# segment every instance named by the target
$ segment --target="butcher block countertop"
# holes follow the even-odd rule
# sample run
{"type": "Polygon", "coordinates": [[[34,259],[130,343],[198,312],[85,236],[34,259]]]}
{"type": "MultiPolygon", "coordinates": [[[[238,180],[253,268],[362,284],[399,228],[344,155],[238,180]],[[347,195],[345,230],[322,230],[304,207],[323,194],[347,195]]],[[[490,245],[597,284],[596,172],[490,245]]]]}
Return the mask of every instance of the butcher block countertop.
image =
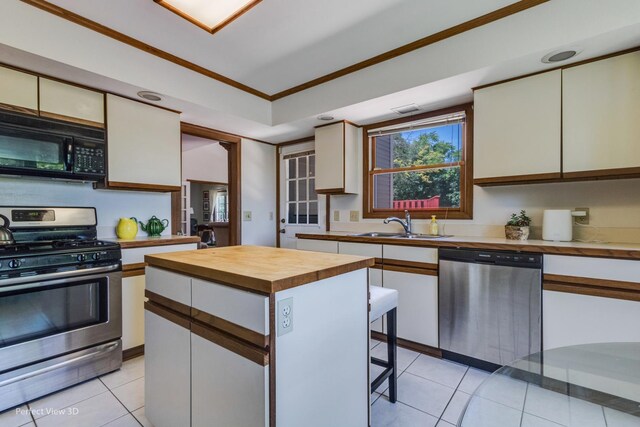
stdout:
{"type": "Polygon", "coordinates": [[[309,252],[278,248],[255,246],[231,246],[218,248],[149,255],[144,256],[147,265],[210,281],[232,285],[240,288],[265,294],[269,294],[375,265],[374,259],[359,256],[309,252]]]}
{"type": "Polygon", "coordinates": [[[518,241],[501,238],[456,236],[434,239],[414,239],[383,237],[354,236],[351,232],[332,232],[306,233],[299,233],[295,236],[300,239],[325,240],[364,243],[372,243],[394,245],[428,247],[437,248],[442,247],[453,248],[457,247],[490,250],[504,250],[540,253],[552,255],[584,256],[640,260],[640,244],[569,242],[560,242],[537,240],[518,241]]]}
{"type": "Polygon", "coordinates": [[[117,238],[103,239],[119,243],[122,249],[171,245],[197,243],[201,240],[199,236],[168,235],[167,235],[155,236],[154,237],[144,236],[137,237],[133,239],[119,239],[117,238]]]}

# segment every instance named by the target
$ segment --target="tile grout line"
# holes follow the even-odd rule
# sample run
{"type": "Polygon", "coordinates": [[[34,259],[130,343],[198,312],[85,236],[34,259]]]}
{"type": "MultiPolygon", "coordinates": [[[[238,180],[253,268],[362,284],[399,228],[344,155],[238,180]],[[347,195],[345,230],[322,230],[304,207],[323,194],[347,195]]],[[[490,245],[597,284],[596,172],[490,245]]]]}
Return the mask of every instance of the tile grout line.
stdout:
{"type": "Polygon", "coordinates": [[[451,396],[438,420],[438,422],[442,421],[449,422],[447,421],[442,419],[443,416],[449,406],[455,395],[458,391],[459,387],[467,374],[469,371],[470,366],[467,366],[465,372],[462,376],[460,380],[454,390],[454,392],[451,396]]]}
{"type": "Polygon", "coordinates": [[[528,382],[525,389],[525,394],[523,402],[523,406],[522,411],[520,415],[520,427],[522,427],[523,417],[524,419],[525,408],[527,399],[529,384],[528,382]]]}
{"type": "MultiPolygon", "coordinates": [[[[109,387],[107,387],[109,392],[110,392],[117,401],[124,407],[127,412],[127,414],[130,414],[138,424],[142,426],[142,424],[140,422],[126,406],[113,392],[109,387]]],[[[116,420],[112,420],[107,423],[111,422],[116,420]]],[[[134,410],[137,410],[141,408],[138,408],[134,410]]],[[[121,418],[120,416],[119,418],[115,418],[117,419],[121,418]]]]}
{"type": "Polygon", "coordinates": [[[27,402],[26,405],[29,412],[29,414],[34,425],[35,426],[37,427],[37,424],[34,416],[31,410],[30,403],[32,402],[27,402]]]}

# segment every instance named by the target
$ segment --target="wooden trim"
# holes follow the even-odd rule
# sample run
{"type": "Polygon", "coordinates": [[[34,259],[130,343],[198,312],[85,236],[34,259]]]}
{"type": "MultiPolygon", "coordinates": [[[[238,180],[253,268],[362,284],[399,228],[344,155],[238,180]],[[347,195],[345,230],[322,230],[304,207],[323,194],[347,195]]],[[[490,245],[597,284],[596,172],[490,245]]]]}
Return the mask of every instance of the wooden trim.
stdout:
{"type": "Polygon", "coordinates": [[[184,122],[181,122],[181,133],[222,142],[240,143],[242,137],[237,135],[214,129],[202,126],[184,122]]]}
{"type": "MultiPolygon", "coordinates": [[[[429,270],[433,270],[438,271],[438,264],[431,263],[410,261],[393,259],[383,258],[385,259],[379,261],[385,266],[389,266],[406,267],[424,269],[429,270]]],[[[375,260],[378,262],[378,259],[375,260]]]]}
{"type": "Polygon", "coordinates": [[[199,243],[201,239],[197,236],[177,236],[171,235],[173,236],[148,237],[129,240],[114,239],[113,241],[119,243],[122,249],[163,246],[199,243]]]}
{"type": "Polygon", "coordinates": [[[191,323],[191,332],[232,352],[256,363],[261,366],[265,366],[269,365],[269,353],[267,350],[243,343],[226,334],[225,333],[206,328],[196,323],[191,323]]]}
{"type": "Polygon", "coordinates": [[[331,188],[329,189],[320,189],[316,190],[316,193],[319,194],[324,194],[328,195],[335,194],[344,194],[345,191],[344,188],[331,188]]]}
{"type": "Polygon", "coordinates": [[[166,309],[186,317],[189,318],[191,315],[191,307],[173,300],[164,296],[158,294],[147,289],[145,289],[145,297],[152,303],[166,309]]]}
{"type": "Polygon", "coordinates": [[[389,60],[413,51],[430,45],[501,19],[547,2],[549,0],[521,0],[481,16],[430,35],[410,43],[333,72],[307,82],[282,91],[272,95],[270,100],[274,101],[310,88],[389,60]]]}
{"type": "Polygon", "coordinates": [[[325,231],[328,231],[327,232],[331,230],[331,209],[330,194],[326,194],[325,197],[325,231]]]}
{"type": "Polygon", "coordinates": [[[196,184],[213,185],[221,185],[228,186],[228,183],[220,182],[209,181],[190,179],[188,179],[185,181],[196,184]]]}
{"type": "Polygon", "coordinates": [[[43,117],[62,121],[74,123],[82,125],[87,126],[95,127],[103,129],[105,128],[105,124],[103,123],[74,117],[45,111],[40,110],[40,116],[43,117]]]}
{"type": "Polygon", "coordinates": [[[159,5],[197,26],[211,34],[215,34],[216,33],[228,25],[262,1],[263,0],[253,0],[243,7],[215,26],[212,27],[205,24],[194,17],[184,12],[178,8],[172,5],[165,0],[153,0],[159,5]]]}
{"type": "Polygon", "coordinates": [[[369,268],[373,269],[377,269],[381,270],[383,269],[383,265],[382,262],[380,262],[379,263],[378,258],[376,258],[376,261],[374,265],[369,267],[369,268]]]}
{"type": "Polygon", "coordinates": [[[583,179],[616,179],[640,177],[640,167],[630,167],[626,168],[605,169],[586,171],[564,172],[562,173],[563,178],[568,180],[583,179]]]}
{"type": "Polygon", "coordinates": [[[390,271],[406,273],[426,275],[433,276],[438,276],[438,270],[419,268],[397,265],[389,265],[385,263],[383,265],[383,271],[390,271]]]}
{"type": "MultiPolygon", "coordinates": [[[[418,343],[401,338],[397,338],[397,346],[404,348],[424,354],[436,357],[438,358],[442,358],[442,353],[440,349],[430,346],[418,343]]],[[[386,334],[379,332],[375,331],[371,331],[371,338],[387,343],[387,338],[386,334]]]]}
{"type": "Polygon", "coordinates": [[[276,196],[275,219],[276,245],[277,248],[281,247],[281,239],[280,232],[281,226],[280,209],[281,199],[280,176],[281,172],[280,163],[281,163],[280,156],[280,148],[276,148],[275,151],[276,173],[276,196]]]}
{"type": "Polygon", "coordinates": [[[279,147],[287,146],[313,141],[315,140],[315,135],[311,135],[311,136],[306,137],[288,141],[283,142],[274,144],[275,145],[279,147]]]}
{"type": "MultiPolygon", "coordinates": [[[[445,108],[398,119],[388,120],[363,126],[363,151],[363,165],[362,176],[363,182],[362,213],[364,219],[377,218],[386,218],[390,216],[397,215],[400,210],[386,209],[373,209],[373,177],[377,171],[371,171],[370,155],[374,156],[372,160],[376,159],[370,148],[368,131],[374,129],[453,113],[461,111],[465,111],[465,121],[464,125],[465,141],[462,148],[461,159],[455,164],[460,164],[460,208],[446,208],[410,210],[412,217],[416,219],[428,219],[433,215],[438,215],[442,219],[473,219],[473,123],[474,119],[472,102],[456,106],[445,108]]],[[[420,169],[424,167],[402,168],[402,170],[420,169]]]]}
{"type": "MultiPolygon", "coordinates": [[[[358,128],[363,127],[351,121],[344,119],[343,120],[339,120],[315,126],[314,129],[330,126],[340,123],[344,125],[348,124],[358,128]]],[[[315,138],[315,137],[316,136],[312,137],[315,138]]]]}
{"type": "Polygon", "coordinates": [[[180,191],[182,187],[178,186],[166,185],[153,184],[135,183],[123,182],[111,181],[107,181],[107,188],[137,191],[169,192],[180,191]]]}
{"type": "Polygon", "coordinates": [[[189,318],[185,316],[180,313],[170,310],[151,301],[145,301],[144,306],[145,310],[149,311],[173,323],[186,329],[191,329],[191,323],[189,318]]]}
{"type": "Polygon", "coordinates": [[[190,70],[266,100],[272,100],[269,95],[191,62],[145,43],[91,20],[53,4],[45,0],[21,0],[25,3],[84,27],[140,50],[190,70]]]}
{"type": "Polygon", "coordinates": [[[511,185],[533,183],[557,182],[561,180],[562,176],[560,172],[556,173],[547,173],[523,175],[506,176],[500,177],[477,178],[473,180],[473,185],[484,186],[511,185]]]}
{"type": "MultiPolygon", "coordinates": [[[[181,232],[181,217],[182,203],[181,199],[182,193],[182,186],[180,191],[171,191],[171,234],[175,235],[181,232]]],[[[187,221],[187,233],[189,233],[190,224],[187,221]]]]}
{"type": "Polygon", "coordinates": [[[268,348],[270,340],[269,334],[266,336],[247,328],[208,313],[192,307],[191,310],[191,316],[193,320],[207,326],[229,334],[262,348],[268,348]]]}
{"type": "MultiPolygon", "coordinates": [[[[374,169],[369,171],[369,175],[389,174],[399,172],[409,172],[430,170],[439,169],[444,169],[453,167],[458,166],[462,167],[466,165],[464,161],[459,161],[457,162],[453,162],[436,164],[422,165],[417,165],[397,168],[381,169],[374,169]]],[[[375,152],[372,152],[372,156],[376,157],[375,156],[375,152]]]]}
{"type": "Polygon", "coordinates": [[[143,263],[124,264],[122,267],[122,277],[124,278],[138,276],[145,275],[145,271],[146,263],[142,262],[143,263]]]}
{"type": "Polygon", "coordinates": [[[635,301],[640,301],[640,283],[603,279],[548,274],[544,274],[543,279],[543,290],[578,294],[602,297],[635,301]]]}
{"type": "Polygon", "coordinates": [[[276,320],[276,306],[275,295],[271,294],[269,297],[269,329],[271,332],[269,336],[269,361],[270,359],[269,368],[269,427],[276,427],[276,401],[277,397],[276,388],[276,371],[277,367],[276,356],[276,335],[275,331],[277,331],[276,320]]]}
{"type": "Polygon", "coordinates": [[[124,350],[123,350],[122,354],[122,358],[123,362],[140,356],[144,355],[144,344],[137,346],[124,350]]]}
{"type": "Polygon", "coordinates": [[[24,114],[34,115],[37,116],[38,114],[38,110],[31,109],[29,108],[16,106],[9,104],[4,103],[0,103],[0,109],[13,112],[24,114]]]}

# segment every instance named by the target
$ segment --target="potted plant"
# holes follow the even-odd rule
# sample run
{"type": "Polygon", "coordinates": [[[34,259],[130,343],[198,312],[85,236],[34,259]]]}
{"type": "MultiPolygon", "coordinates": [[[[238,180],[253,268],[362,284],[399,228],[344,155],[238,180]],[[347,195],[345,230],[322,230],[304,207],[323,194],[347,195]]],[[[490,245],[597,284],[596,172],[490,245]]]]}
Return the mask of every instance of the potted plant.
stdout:
{"type": "Polygon", "coordinates": [[[510,219],[505,226],[505,230],[506,238],[512,240],[527,240],[529,236],[530,230],[531,218],[527,215],[525,210],[521,210],[519,215],[513,213],[510,219]]]}

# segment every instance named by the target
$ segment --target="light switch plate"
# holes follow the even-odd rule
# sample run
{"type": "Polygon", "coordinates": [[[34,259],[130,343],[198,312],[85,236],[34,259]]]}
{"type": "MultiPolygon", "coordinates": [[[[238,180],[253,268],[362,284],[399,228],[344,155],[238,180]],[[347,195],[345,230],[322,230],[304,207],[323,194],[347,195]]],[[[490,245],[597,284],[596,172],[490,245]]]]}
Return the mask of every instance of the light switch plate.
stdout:
{"type": "Polygon", "coordinates": [[[339,222],[340,220],[340,211],[338,210],[334,210],[333,220],[336,222],[339,222]]]}
{"type": "Polygon", "coordinates": [[[359,220],[359,211],[355,210],[351,210],[353,211],[350,211],[350,221],[353,222],[358,222],[359,220]]]}
{"type": "Polygon", "coordinates": [[[252,219],[252,212],[250,211],[243,211],[243,221],[251,221],[252,219]]]}
{"type": "Polygon", "coordinates": [[[277,306],[277,337],[288,333],[293,330],[293,298],[291,297],[278,301],[277,306]]]}

